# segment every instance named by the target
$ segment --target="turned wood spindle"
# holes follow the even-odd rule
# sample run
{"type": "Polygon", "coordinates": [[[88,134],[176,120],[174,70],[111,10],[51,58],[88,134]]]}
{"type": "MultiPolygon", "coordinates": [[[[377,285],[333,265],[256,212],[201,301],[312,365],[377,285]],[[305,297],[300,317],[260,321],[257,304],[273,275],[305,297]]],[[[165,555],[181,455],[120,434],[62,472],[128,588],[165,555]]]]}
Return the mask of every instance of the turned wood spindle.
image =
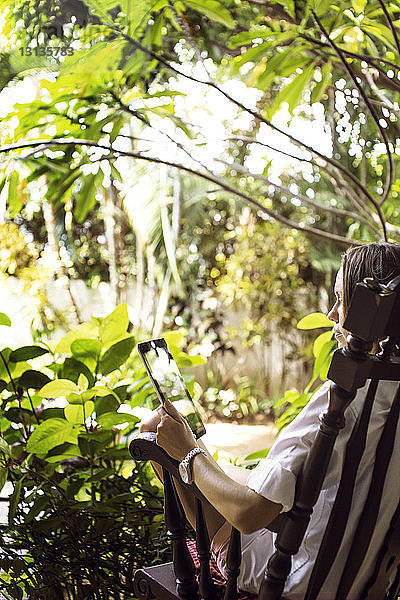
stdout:
{"type": "Polygon", "coordinates": [[[195,576],[195,567],[191,556],[186,544],[186,517],[175,487],[171,474],[163,467],[163,474],[165,501],[164,504],[165,522],[167,527],[167,532],[172,544],[174,572],[175,572],[178,594],[183,597],[189,599],[195,599],[197,596],[198,585],[195,576]]]}
{"type": "Polygon", "coordinates": [[[216,593],[215,586],[212,579],[210,571],[210,541],[204,514],[203,504],[198,498],[196,501],[196,546],[200,565],[199,580],[199,587],[200,597],[205,600],[212,600],[216,598],[216,593]]]}
{"type": "Polygon", "coordinates": [[[240,532],[232,526],[232,530],[226,560],[226,567],[227,581],[223,600],[237,600],[237,579],[240,571],[241,555],[241,541],[240,532]]]}

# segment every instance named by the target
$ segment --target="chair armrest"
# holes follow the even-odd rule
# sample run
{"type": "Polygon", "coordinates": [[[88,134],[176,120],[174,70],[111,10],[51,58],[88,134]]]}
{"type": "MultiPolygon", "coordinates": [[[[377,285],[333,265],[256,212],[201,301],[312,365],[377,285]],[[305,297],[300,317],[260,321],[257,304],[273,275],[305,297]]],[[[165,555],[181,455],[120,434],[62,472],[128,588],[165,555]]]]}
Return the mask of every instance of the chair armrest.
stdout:
{"type": "Polygon", "coordinates": [[[149,460],[157,463],[167,470],[171,475],[179,481],[180,485],[187,487],[194,495],[196,497],[204,503],[210,504],[194,483],[190,484],[183,483],[179,473],[179,462],[168,455],[168,453],[156,443],[155,433],[151,432],[142,432],[129,443],[129,451],[133,459],[138,460],[147,461],[149,460]]]}

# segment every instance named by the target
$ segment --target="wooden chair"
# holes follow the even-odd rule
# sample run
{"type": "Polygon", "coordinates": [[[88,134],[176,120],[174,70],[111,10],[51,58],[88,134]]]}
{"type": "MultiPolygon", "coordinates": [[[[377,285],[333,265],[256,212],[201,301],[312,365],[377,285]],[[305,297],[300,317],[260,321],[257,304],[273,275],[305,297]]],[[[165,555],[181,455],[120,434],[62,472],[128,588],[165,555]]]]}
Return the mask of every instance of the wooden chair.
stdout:
{"type": "MultiPolygon", "coordinates": [[[[292,556],[297,553],[307,529],[313,508],[318,498],[337,436],[345,423],[344,412],[354,398],[358,389],[371,380],[361,416],[348,442],[341,480],[334,504],[312,572],[304,600],[316,600],[339,547],[347,521],[354,489],[356,473],[364,450],[368,424],[377,384],[381,380],[400,381],[400,364],[395,360],[400,354],[400,275],[384,286],[369,278],[356,285],[344,326],[350,333],[347,348],[335,352],[328,376],[331,381],[329,407],[320,419],[320,426],[314,442],[298,476],[294,504],[292,510],[279,516],[270,528],[278,532],[275,552],[269,560],[264,578],[257,597],[261,600],[280,600],[291,566],[292,556]],[[381,339],[379,354],[369,354],[376,339],[381,339]]],[[[221,590],[221,577],[216,585],[211,574],[210,559],[210,545],[203,515],[203,504],[207,501],[193,483],[190,487],[197,500],[197,516],[196,539],[199,573],[197,582],[192,547],[186,543],[185,515],[174,486],[173,478],[179,479],[178,463],[172,459],[155,443],[154,434],[141,434],[129,444],[131,455],[137,460],[153,460],[162,466],[165,485],[165,521],[172,544],[173,561],[167,564],[139,569],[134,573],[134,595],[141,600],[171,600],[203,598],[209,600],[223,596],[225,600],[235,600],[238,596],[236,585],[240,564],[240,534],[233,527],[227,559],[227,582],[221,590]]],[[[345,600],[356,575],[362,565],[376,522],[389,461],[392,454],[400,408],[400,389],[399,385],[378,444],[369,492],[361,517],[363,525],[358,531],[353,541],[335,600],[345,600]]],[[[362,595],[362,600],[396,600],[400,592],[400,502],[377,558],[375,570],[362,595]]],[[[238,593],[241,597],[250,595],[238,593]]]]}

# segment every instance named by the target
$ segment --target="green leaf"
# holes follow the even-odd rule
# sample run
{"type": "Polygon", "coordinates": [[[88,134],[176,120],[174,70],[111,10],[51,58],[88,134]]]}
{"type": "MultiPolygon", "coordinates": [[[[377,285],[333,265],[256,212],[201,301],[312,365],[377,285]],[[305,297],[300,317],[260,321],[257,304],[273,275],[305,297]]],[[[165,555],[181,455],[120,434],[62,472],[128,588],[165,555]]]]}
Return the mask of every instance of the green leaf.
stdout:
{"type": "Polygon", "coordinates": [[[19,385],[25,388],[30,388],[39,389],[43,387],[51,381],[49,377],[43,373],[39,371],[30,369],[25,371],[21,376],[19,380],[19,385]]]}
{"type": "Polygon", "coordinates": [[[115,413],[119,406],[119,402],[112,395],[108,395],[103,397],[99,397],[96,401],[95,407],[97,418],[101,415],[105,413],[113,412],[115,413]]]}
{"type": "Polygon", "coordinates": [[[268,455],[270,449],[268,448],[267,448],[250,454],[245,457],[245,461],[256,460],[264,458],[268,455]]]}
{"type": "Polygon", "coordinates": [[[82,457],[79,447],[75,444],[65,443],[58,446],[54,447],[47,455],[44,459],[46,462],[53,463],[58,463],[62,460],[74,457],[82,457]]]}
{"type": "Polygon", "coordinates": [[[321,70],[321,81],[316,83],[312,91],[311,96],[311,102],[318,102],[321,98],[330,84],[332,76],[331,74],[332,68],[332,64],[328,61],[321,70]]]}
{"type": "Polygon", "coordinates": [[[146,55],[140,50],[136,50],[128,59],[123,68],[123,72],[125,77],[129,77],[129,81],[138,79],[142,73],[143,75],[144,66],[146,62],[146,55]]]}
{"type": "Polygon", "coordinates": [[[0,325],[9,326],[11,326],[11,321],[9,317],[4,313],[0,313],[0,325]]]}
{"type": "Polygon", "coordinates": [[[111,342],[119,338],[126,333],[129,325],[129,321],[126,303],[122,303],[116,307],[114,311],[104,318],[100,326],[100,332],[99,330],[101,341],[103,346],[107,346],[111,342]]]}
{"type": "Polygon", "coordinates": [[[66,397],[70,392],[79,392],[77,385],[73,382],[69,380],[65,379],[57,379],[47,384],[39,390],[38,394],[43,397],[50,398],[66,397]]]}
{"type": "Polygon", "coordinates": [[[254,62],[259,63],[262,58],[267,54],[270,49],[271,44],[267,42],[258,45],[247,50],[242,54],[234,59],[232,62],[232,74],[235,75],[239,73],[241,67],[248,62],[254,62]]]}
{"type": "Polygon", "coordinates": [[[9,506],[8,523],[10,527],[13,525],[14,518],[15,518],[20,498],[23,481],[23,477],[14,483],[14,490],[10,497],[9,506]]]}
{"type": "Polygon", "coordinates": [[[59,340],[55,348],[55,353],[69,353],[71,348],[71,344],[78,339],[97,339],[98,333],[98,326],[93,322],[85,322],[75,329],[69,332],[59,340]]]}
{"type": "Polygon", "coordinates": [[[34,431],[28,441],[26,447],[28,452],[39,454],[47,454],[47,452],[53,448],[66,442],[75,443],[79,433],[74,432],[74,425],[63,419],[50,419],[41,423],[34,431]]]}
{"type": "Polygon", "coordinates": [[[4,487],[5,483],[6,484],[8,476],[8,468],[6,467],[0,467],[0,493],[4,487]]]}
{"type": "Polygon", "coordinates": [[[94,409],[94,405],[93,401],[89,400],[84,405],[72,404],[67,405],[64,409],[65,418],[69,423],[76,424],[83,424],[86,419],[93,413],[94,409]]]}
{"type": "Polygon", "coordinates": [[[7,443],[3,437],[0,437],[0,452],[7,454],[9,456],[11,456],[11,452],[9,444],[7,443]]]}
{"type": "Polygon", "coordinates": [[[332,341],[333,330],[330,330],[319,335],[315,340],[313,346],[313,354],[315,358],[317,358],[326,342],[328,342],[332,341]]]}
{"type": "Polygon", "coordinates": [[[102,182],[104,176],[100,168],[97,173],[88,175],[84,178],[83,183],[79,192],[76,196],[76,200],[74,212],[74,216],[79,223],[82,223],[85,219],[88,213],[95,207],[97,200],[96,193],[102,182]]]}
{"type": "Polygon", "coordinates": [[[139,420],[138,418],[128,413],[107,412],[98,417],[98,422],[100,426],[106,429],[111,429],[113,426],[123,424],[123,423],[136,424],[139,420]]]}
{"type": "Polygon", "coordinates": [[[302,101],[303,93],[309,82],[315,70],[315,65],[312,63],[299,74],[287,85],[279,92],[274,102],[274,106],[279,109],[282,103],[287,102],[289,106],[289,112],[292,113],[294,108],[298,106],[302,101]]]}
{"type": "Polygon", "coordinates": [[[109,388],[105,386],[95,386],[89,391],[93,391],[95,396],[99,397],[103,397],[111,395],[119,402],[119,399],[117,395],[114,391],[109,388]]]}
{"type": "Polygon", "coordinates": [[[81,374],[85,376],[91,387],[94,383],[94,378],[93,374],[89,368],[82,362],[73,357],[69,357],[64,360],[64,363],[59,373],[59,377],[68,380],[70,380],[77,384],[79,389],[82,389],[78,382],[81,374]]]}
{"type": "Polygon", "coordinates": [[[107,23],[112,23],[112,20],[108,11],[109,11],[119,4],[119,0],[118,1],[112,0],[85,0],[86,5],[91,9],[91,13],[98,16],[107,23]]]}
{"type": "Polygon", "coordinates": [[[32,345],[30,346],[23,346],[15,350],[10,354],[9,359],[10,361],[15,362],[23,361],[35,358],[49,352],[49,350],[45,348],[38,346],[32,345]]]}
{"type": "Polygon", "coordinates": [[[149,31],[149,40],[152,46],[162,46],[162,31],[165,20],[163,14],[159,14],[154,23],[151,27],[149,31]]]}
{"type": "Polygon", "coordinates": [[[71,392],[67,397],[66,397],[69,404],[77,405],[81,405],[85,400],[82,393],[71,392]]]}
{"type": "Polygon", "coordinates": [[[11,218],[12,218],[22,209],[23,205],[20,194],[18,192],[19,179],[19,175],[17,171],[13,171],[9,177],[8,198],[8,205],[11,218]]]}
{"type": "Polygon", "coordinates": [[[73,354],[77,359],[83,363],[92,371],[96,368],[97,363],[101,348],[101,344],[99,340],[91,339],[78,339],[71,343],[70,348],[73,354]]]}
{"type": "Polygon", "coordinates": [[[367,0],[351,0],[351,2],[352,6],[356,13],[360,13],[365,11],[364,10],[367,4],[367,0]]]}
{"type": "Polygon", "coordinates": [[[111,346],[100,359],[100,372],[104,375],[106,375],[118,368],[127,361],[132,351],[135,344],[134,338],[130,337],[119,342],[111,346]]]}
{"type": "Polygon", "coordinates": [[[183,0],[184,4],[206,16],[211,20],[219,23],[232,30],[235,26],[235,22],[232,16],[228,10],[215,0],[183,0]]]}
{"type": "Polygon", "coordinates": [[[300,320],[297,325],[297,328],[303,330],[314,329],[322,327],[333,327],[333,322],[329,320],[327,316],[323,313],[318,312],[314,312],[307,315],[300,320]]]}
{"type": "Polygon", "coordinates": [[[336,344],[335,341],[326,341],[321,348],[317,356],[314,364],[313,375],[313,380],[317,379],[318,375],[322,379],[324,379],[323,373],[327,371],[329,367],[332,357],[333,350],[336,344]]]}
{"type": "Polygon", "coordinates": [[[277,32],[274,32],[269,28],[264,27],[263,29],[259,29],[250,31],[244,31],[231,37],[228,43],[229,48],[235,49],[235,48],[247,45],[253,42],[253,40],[263,39],[272,40],[277,32]]]}

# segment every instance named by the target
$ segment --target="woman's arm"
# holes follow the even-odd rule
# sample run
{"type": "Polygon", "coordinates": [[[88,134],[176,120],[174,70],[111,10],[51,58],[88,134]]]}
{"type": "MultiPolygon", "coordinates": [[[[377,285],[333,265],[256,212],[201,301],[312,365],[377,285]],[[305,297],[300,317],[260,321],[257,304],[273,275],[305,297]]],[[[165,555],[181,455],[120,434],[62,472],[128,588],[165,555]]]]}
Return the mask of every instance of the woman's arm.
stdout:
{"type": "MultiPolygon", "coordinates": [[[[210,455],[197,454],[193,459],[191,465],[193,479],[196,485],[217,511],[225,517],[227,521],[243,533],[250,533],[266,526],[281,512],[282,505],[270,501],[241,483],[236,482],[224,472],[210,455]]],[[[167,451],[169,455],[177,460],[181,461],[193,447],[199,446],[186,422],[171,403],[167,401],[157,428],[156,442],[167,451]]]]}

